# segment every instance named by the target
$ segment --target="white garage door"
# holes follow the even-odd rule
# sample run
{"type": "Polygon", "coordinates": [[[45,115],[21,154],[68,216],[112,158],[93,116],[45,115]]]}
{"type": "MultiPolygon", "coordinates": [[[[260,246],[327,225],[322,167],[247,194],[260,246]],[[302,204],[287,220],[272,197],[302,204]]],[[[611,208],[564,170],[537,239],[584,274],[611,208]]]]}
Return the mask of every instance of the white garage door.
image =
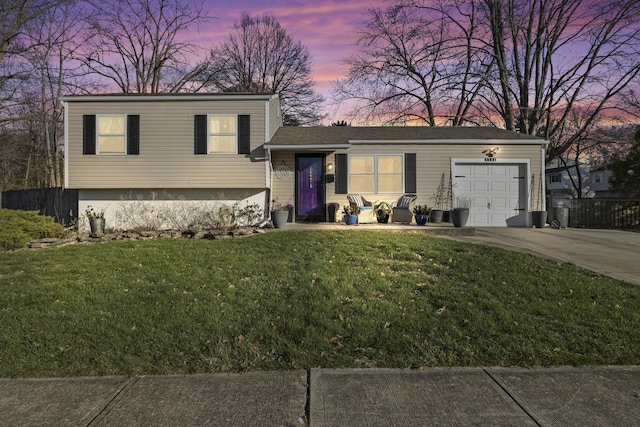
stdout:
{"type": "Polygon", "coordinates": [[[453,180],[453,189],[454,197],[468,197],[471,201],[470,215],[468,225],[473,226],[518,226],[523,227],[527,225],[526,217],[527,197],[525,173],[525,164],[474,164],[456,163],[454,167],[453,180]]]}

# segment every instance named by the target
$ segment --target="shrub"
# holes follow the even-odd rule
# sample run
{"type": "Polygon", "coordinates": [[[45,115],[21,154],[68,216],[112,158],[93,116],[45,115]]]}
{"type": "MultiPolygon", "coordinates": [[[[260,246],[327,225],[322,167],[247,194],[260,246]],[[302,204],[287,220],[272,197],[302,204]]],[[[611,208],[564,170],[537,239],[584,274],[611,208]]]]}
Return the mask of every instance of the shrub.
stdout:
{"type": "Polygon", "coordinates": [[[238,202],[232,205],[228,203],[204,203],[194,200],[188,200],[182,196],[175,197],[165,191],[161,193],[151,192],[148,199],[140,195],[135,198],[131,196],[123,198],[116,212],[116,218],[122,227],[131,230],[156,230],[169,229],[183,231],[197,229],[231,229],[243,226],[253,226],[259,224],[264,218],[264,212],[258,204],[247,204],[243,206],[238,202]]]}
{"type": "Polygon", "coordinates": [[[58,237],[63,235],[64,231],[63,227],[54,221],[53,217],[39,215],[37,211],[24,211],[5,209],[0,209],[0,250],[10,250],[22,248],[31,240],[48,237],[58,237]]]}

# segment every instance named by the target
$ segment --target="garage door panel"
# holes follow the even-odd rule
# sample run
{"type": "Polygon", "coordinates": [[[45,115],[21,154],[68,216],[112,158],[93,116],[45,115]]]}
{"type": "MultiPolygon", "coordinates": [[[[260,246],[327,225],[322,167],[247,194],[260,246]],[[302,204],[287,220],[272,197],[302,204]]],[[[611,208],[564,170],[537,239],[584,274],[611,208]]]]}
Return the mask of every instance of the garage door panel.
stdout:
{"type": "Polygon", "coordinates": [[[504,181],[492,181],[491,184],[491,191],[494,192],[506,192],[507,190],[507,183],[504,181]]]}
{"type": "Polygon", "coordinates": [[[507,209],[509,206],[509,202],[506,198],[496,197],[492,197],[491,200],[491,204],[490,209],[507,209]]]}
{"type": "Polygon", "coordinates": [[[458,183],[458,187],[460,191],[464,193],[468,193],[472,192],[472,186],[471,188],[472,181],[467,180],[465,181],[459,181],[458,183]]]}
{"type": "Polygon", "coordinates": [[[482,209],[486,208],[490,201],[490,197],[473,197],[472,199],[472,203],[471,207],[474,208],[482,208],[482,209]]]}
{"type": "Polygon", "coordinates": [[[489,183],[486,181],[476,181],[472,184],[474,192],[487,192],[489,189],[489,183]]]}
{"type": "Polygon", "coordinates": [[[470,170],[470,174],[472,174],[477,177],[486,177],[490,176],[490,171],[483,167],[478,165],[474,165],[472,169],[470,170]]]}

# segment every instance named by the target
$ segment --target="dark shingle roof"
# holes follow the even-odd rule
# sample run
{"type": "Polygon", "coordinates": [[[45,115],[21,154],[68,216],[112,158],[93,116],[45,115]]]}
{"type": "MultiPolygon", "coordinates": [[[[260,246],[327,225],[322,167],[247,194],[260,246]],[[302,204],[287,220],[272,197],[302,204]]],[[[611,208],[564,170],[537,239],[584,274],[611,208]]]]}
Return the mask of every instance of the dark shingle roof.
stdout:
{"type": "Polygon", "coordinates": [[[335,127],[282,127],[278,129],[269,143],[264,146],[268,148],[274,146],[323,146],[346,145],[354,143],[378,142],[421,143],[491,141],[518,143],[544,143],[544,139],[529,135],[496,128],[484,127],[427,127],[423,126],[391,127],[365,127],[337,126],[335,127]]]}

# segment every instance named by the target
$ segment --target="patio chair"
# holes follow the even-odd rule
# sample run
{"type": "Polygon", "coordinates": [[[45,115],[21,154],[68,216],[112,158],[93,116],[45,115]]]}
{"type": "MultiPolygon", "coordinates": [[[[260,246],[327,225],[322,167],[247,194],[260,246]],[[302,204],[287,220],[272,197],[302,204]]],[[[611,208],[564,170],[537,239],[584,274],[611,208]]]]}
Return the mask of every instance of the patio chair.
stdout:
{"type": "Polygon", "coordinates": [[[346,196],[350,204],[351,208],[360,207],[361,211],[358,217],[358,223],[372,223],[375,219],[373,213],[373,204],[362,196],[358,194],[351,194],[346,196]]]}
{"type": "Polygon", "coordinates": [[[406,194],[399,198],[395,205],[392,209],[392,223],[411,223],[413,215],[412,212],[413,207],[417,198],[416,194],[406,194]]]}

